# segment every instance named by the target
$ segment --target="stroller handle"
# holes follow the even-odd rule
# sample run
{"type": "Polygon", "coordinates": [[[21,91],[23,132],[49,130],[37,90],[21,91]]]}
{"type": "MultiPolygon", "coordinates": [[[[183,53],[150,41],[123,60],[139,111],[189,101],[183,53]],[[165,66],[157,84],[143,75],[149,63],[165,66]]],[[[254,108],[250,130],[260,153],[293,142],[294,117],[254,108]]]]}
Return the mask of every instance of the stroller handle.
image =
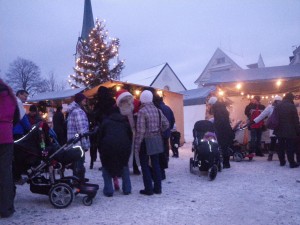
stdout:
{"type": "Polygon", "coordinates": [[[97,125],[93,130],[93,131],[86,132],[81,134],[75,134],[75,136],[69,140],[67,141],[67,145],[71,144],[75,144],[77,142],[81,139],[85,137],[91,136],[92,135],[96,133],[97,133],[97,132],[99,128],[97,125]]]}

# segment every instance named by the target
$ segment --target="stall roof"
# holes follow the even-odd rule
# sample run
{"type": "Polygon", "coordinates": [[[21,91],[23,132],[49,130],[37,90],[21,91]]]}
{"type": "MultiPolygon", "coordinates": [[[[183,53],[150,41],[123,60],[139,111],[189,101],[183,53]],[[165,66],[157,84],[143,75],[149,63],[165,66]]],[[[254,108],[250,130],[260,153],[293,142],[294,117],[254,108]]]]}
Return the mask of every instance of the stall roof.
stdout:
{"type": "Polygon", "coordinates": [[[232,71],[214,72],[206,83],[203,84],[203,86],[210,86],[215,85],[226,92],[228,96],[233,96],[242,94],[251,95],[275,94],[291,92],[296,92],[300,91],[300,65],[298,64],[296,65],[282,66],[259,68],[255,69],[241,70],[232,71]],[[236,87],[236,83],[241,83],[242,87],[239,91],[236,87]],[[277,85],[277,80],[281,80],[281,85],[277,85]]]}
{"type": "Polygon", "coordinates": [[[272,67],[268,67],[252,69],[242,70],[227,71],[217,72],[212,72],[212,74],[205,84],[202,85],[207,86],[215,85],[223,83],[242,82],[257,82],[274,80],[281,79],[285,80],[296,79],[300,79],[300,64],[296,65],[280,66],[272,67]]]}
{"type": "Polygon", "coordinates": [[[31,98],[26,101],[28,102],[36,102],[48,100],[56,100],[68,98],[73,96],[78,93],[86,89],[84,88],[78,88],[74,89],[70,89],[58,91],[50,92],[39,93],[31,98]]]}
{"type": "MultiPolygon", "coordinates": [[[[146,86],[138,84],[131,83],[119,81],[109,81],[102,84],[88,90],[84,92],[84,95],[90,98],[94,97],[97,93],[98,90],[100,86],[104,86],[108,88],[113,87],[111,86],[119,85],[121,86],[126,85],[139,87],[144,88],[151,88],[148,86],[146,86]]],[[[182,95],[182,93],[178,92],[174,92],[166,90],[164,90],[159,88],[151,87],[158,90],[163,90],[165,93],[166,91],[168,92],[180,95],[182,95]]]]}

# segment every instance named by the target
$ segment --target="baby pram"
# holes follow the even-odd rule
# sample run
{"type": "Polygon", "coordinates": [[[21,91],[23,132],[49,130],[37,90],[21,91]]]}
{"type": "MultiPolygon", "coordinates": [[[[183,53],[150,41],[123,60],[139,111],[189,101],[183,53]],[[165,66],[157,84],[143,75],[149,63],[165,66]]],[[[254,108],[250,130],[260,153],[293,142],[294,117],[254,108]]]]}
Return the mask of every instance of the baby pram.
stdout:
{"type": "Polygon", "coordinates": [[[83,199],[83,204],[88,206],[92,204],[93,199],[96,195],[99,185],[88,183],[76,176],[64,176],[65,169],[70,168],[75,169],[76,161],[80,160],[83,155],[83,151],[80,146],[74,146],[80,139],[88,136],[92,133],[77,134],[64,145],[60,147],[56,142],[51,139],[48,124],[41,122],[34,126],[28,134],[14,143],[14,176],[17,177],[24,173],[27,177],[27,183],[29,183],[31,192],[39,194],[48,195],[51,204],[57,208],[66,208],[71,204],[75,195],[79,194],[83,194],[87,195],[83,199]]]}
{"type": "Polygon", "coordinates": [[[245,129],[247,129],[247,123],[246,125],[242,125],[242,121],[238,121],[234,127],[233,126],[233,130],[235,133],[235,138],[231,147],[229,148],[230,154],[233,158],[234,161],[239,162],[246,158],[248,158],[250,162],[253,158],[255,156],[247,151],[247,146],[241,143],[239,142],[241,142],[237,136],[238,134],[239,136],[240,132],[244,132],[245,129]]]}
{"type": "Polygon", "coordinates": [[[214,133],[214,128],[213,123],[207,120],[200,120],[195,123],[193,131],[193,135],[194,139],[192,147],[192,151],[194,152],[194,157],[190,158],[190,172],[193,173],[193,168],[198,167],[200,171],[208,171],[208,176],[209,180],[213,180],[216,178],[218,171],[222,171],[222,166],[221,155],[219,150],[219,146],[217,143],[216,137],[214,133]]]}

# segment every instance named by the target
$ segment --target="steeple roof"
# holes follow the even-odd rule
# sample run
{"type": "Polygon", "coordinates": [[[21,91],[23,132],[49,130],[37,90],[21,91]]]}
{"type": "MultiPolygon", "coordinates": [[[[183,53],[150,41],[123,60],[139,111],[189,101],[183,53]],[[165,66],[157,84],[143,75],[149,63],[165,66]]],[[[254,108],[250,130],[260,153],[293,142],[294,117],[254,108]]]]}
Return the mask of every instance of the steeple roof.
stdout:
{"type": "Polygon", "coordinates": [[[92,9],[91,0],[85,0],[84,7],[83,23],[81,35],[81,38],[86,40],[87,39],[90,32],[94,27],[94,22],[92,9]]]}

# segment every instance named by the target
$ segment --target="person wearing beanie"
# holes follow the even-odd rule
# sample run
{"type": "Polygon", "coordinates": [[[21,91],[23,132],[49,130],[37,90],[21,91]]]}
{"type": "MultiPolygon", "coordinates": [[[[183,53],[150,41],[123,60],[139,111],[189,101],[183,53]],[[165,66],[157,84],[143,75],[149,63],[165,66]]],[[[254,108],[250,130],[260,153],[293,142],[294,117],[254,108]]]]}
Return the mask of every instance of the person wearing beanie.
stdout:
{"type": "MultiPolygon", "coordinates": [[[[252,124],[258,123],[266,118],[269,118],[272,114],[274,110],[275,107],[282,101],[282,97],[277,95],[276,95],[273,100],[272,104],[268,105],[261,113],[261,114],[259,115],[253,120],[252,124]]],[[[274,152],[275,152],[276,143],[278,139],[274,134],[274,131],[271,129],[269,129],[270,139],[271,139],[269,151],[268,156],[268,161],[272,161],[274,152]]]]}
{"type": "Polygon", "coordinates": [[[217,101],[218,100],[217,97],[213,96],[209,98],[211,99],[208,100],[208,104],[211,105],[215,104],[217,101]]]}
{"type": "Polygon", "coordinates": [[[42,121],[42,119],[39,114],[38,109],[36,105],[31,105],[29,109],[29,113],[27,115],[29,121],[31,125],[37,124],[38,122],[42,121]]]}
{"type": "Polygon", "coordinates": [[[293,101],[294,97],[293,93],[287,93],[284,97],[281,103],[276,106],[276,111],[277,109],[279,123],[277,127],[275,128],[274,133],[278,139],[279,144],[278,155],[280,163],[280,166],[285,166],[286,163],[285,154],[286,153],[290,168],[295,168],[299,167],[299,163],[295,162],[294,155],[296,152],[297,137],[300,135],[299,118],[298,114],[297,109],[293,101]]]}
{"type": "MultiPolygon", "coordinates": [[[[67,134],[67,139],[69,140],[75,136],[75,134],[81,134],[85,133],[89,131],[89,124],[87,116],[83,108],[87,103],[87,98],[81,93],[79,93],[75,95],[74,100],[68,107],[67,111],[68,111],[67,134]]],[[[75,163],[74,162],[73,175],[78,177],[82,183],[83,181],[84,183],[85,172],[84,161],[85,157],[83,154],[83,156],[80,160],[75,163]]],[[[78,143],[77,141],[76,145],[80,145],[84,151],[85,152],[89,150],[90,146],[89,136],[85,138],[82,138],[78,143]]]]}
{"type": "Polygon", "coordinates": [[[213,97],[209,99],[211,100],[213,98],[211,102],[210,114],[212,114],[214,118],[214,122],[213,122],[218,143],[221,149],[223,158],[223,168],[230,168],[230,155],[229,148],[233,143],[234,138],[235,136],[231,126],[230,121],[229,113],[224,102],[222,102],[218,101],[216,97],[213,97]]]}
{"type": "MultiPolygon", "coordinates": [[[[137,108],[138,101],[134,99],[132,94],[127,91],[128,90],[120,89],[116,94],[116,103],[122,115],[127,116],[128,120],[130,124],[133,135],[133,139],[134,141],[135,133],[135,129],[134,113],[136,106],[137,108]]],[[[134,174],[139,175],[140,173],[138,166],[140,165],[139,158],[138,154],[135,154],[132,147],[132,152],[129,161],[129,165],[132,165],[134,174]]]]}
{"type": "Polygon", "coordinates": [[[146,147],[145,138],[152,137],[161,137],[161,132],[165,131],[169,127],[169,123],[167,118],[163,114],[152,102],[153,98],[152,92],[148,90],[144,90],[140,96],[141,105],[140,109],[137,114],[136,133],[134,144],[134,150],[139,153],[140,160],[142,171],[143,177],[144,189],[140,190],[140,194],[147,195],[160,194],[162,193],[161,176],[161,170],[159,162],[159,154],[163,152],[163,146],[161,146],[161,152],[156,149],[149,147],[147,150],[146,147]],[[149,160],[151,161],[152,171],[151,171],[149,165],[149,160]],[[153,176],[153,182],[151,181],[153,176]]]}
{"type": "Polygon", "coordinates": [[[250,141],[250,152],[249,150],[250,157],[253,157],[254,152],[256,156],[260,156],[263,157],[264,155],[262,152],[261,148],[261,144],[262,134],[265,127],[264,125],[264,121],[262,119],[261,121],[257,123],[253,123],[254,119],[260,115],[263,110],[264,112],[265,106],[260,103],[260,96],[254,96],[250,101],[250,102],[246,107],[244,112],[248,119],[250,125],[248,128],[250,131],[251,136],[250,141]]]}
{"type": "Polygon", "coordinates": [[[87,99],[87,98],[84,94],[80,93],[77,93],[74,98],[74,101],[79,104],[81,104],[82,101],[87,99]]]}

